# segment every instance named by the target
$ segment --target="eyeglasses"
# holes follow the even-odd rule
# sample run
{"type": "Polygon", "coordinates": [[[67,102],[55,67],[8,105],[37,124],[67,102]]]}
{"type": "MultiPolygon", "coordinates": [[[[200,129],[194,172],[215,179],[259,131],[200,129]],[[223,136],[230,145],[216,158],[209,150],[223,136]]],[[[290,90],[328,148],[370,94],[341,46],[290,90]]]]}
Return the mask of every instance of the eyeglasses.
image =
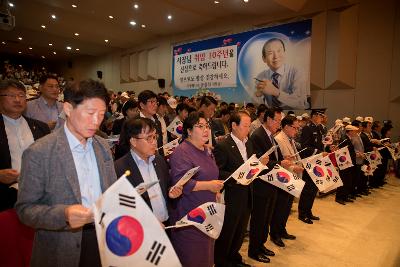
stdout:
{"type": "Polygon", "coordinates": [[[160,103],[156,100],[147,100],[147,103],[156,104],[158,105],[160,103]]]}
{"type": "Polygon", "coordinates": [[[21,99],[26,99],[26,94],[22,94],[22,93],[20,94],[1,94],[0,96],[3,96],[15,99],[17,99],[17,97],[21,99]]]}
{"type": "Polygon", "coordinates": [[[206,129],[210,129],[210,125],[208,124],[195,124],[194,127],[196,127],[204,131],[206,129]]]}
{"type": "Polygon", "coordinates": [[[151,143],[158,140],[159,135],[157,134],[153,134],[155,135],[149,135],[146,137],[134,137],[132,138],[139,139],[143,139],[147,141],[145,142],[151,143]]]}

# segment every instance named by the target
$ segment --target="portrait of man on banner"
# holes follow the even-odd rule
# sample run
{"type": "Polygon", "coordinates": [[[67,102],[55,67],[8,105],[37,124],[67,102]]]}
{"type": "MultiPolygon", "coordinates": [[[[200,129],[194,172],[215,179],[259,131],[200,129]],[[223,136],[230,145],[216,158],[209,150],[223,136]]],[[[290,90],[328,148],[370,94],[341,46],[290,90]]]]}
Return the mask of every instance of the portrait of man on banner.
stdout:
{"type": "Polygon", "coordinates": [[[262,59],[267,68],[261,71],[256,77],[255,90],[255,97],[262,98],[262,102],[269,107],[280,107],[284,109],[306,109],[310,107],[307,101],[307,95],[309,95],[309,85],[307,85],[307,78],[304,73],[298,68],[286,62],[287,52],[285,42],[280,38],[274,37],[267,40],[262,47],[262,59]]]}

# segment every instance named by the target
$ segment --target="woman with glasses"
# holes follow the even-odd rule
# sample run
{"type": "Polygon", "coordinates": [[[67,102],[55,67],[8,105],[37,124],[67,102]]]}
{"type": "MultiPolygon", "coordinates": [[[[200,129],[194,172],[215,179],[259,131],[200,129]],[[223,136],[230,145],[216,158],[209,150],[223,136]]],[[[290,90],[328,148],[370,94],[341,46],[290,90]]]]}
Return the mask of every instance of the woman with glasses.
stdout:
{"type": "Polygon", "coordinates": [[[151,208],[154,214],[163,225],[169,225],[169,198],[176,198],[182,194],[182,187],[175,187],[169,191],[171,183],[168,167],[163,157],[156,153],[157,147],[157,141],[158,135],[156,131],[154,122],[150,119],[146,118],[137,118],[133,119],[128,119],[123,126],[123,137],[125,144],[129,145],[130,151],[115,162],[115,166],[117,178],[124,174],[126,170],[131,170],[131,175],[127,177],[131,184],[135,187],[142,183],[147,183],[160,181],[146,191],[142,196],[147,205],[151,208]]]}
{"type": "MultiPolygon", "coordinates": [[[[203,113],[193,112],[187,117],[183,123],[183,128],[182,143],[175,149],[170,158],[171,173],[173,185],[190,169],[197,166],[200,167],[198,171],[183,187],[183,192],[176,202],[176,208],[173,215],[173,223],[183,217],[193,209],[207,202],[215,202],[219,193],[223,186],[223,181],[218,180],[219,174],[218,166],[216,164],[213,155],[206,144],[211,133],[210,128],[203,113]]],[[[214,240],[193,226],[174,229],[171,234],[172,242],[179,258],[183,266],[202,267],[213,266],[214,252],[214,240]]]]}

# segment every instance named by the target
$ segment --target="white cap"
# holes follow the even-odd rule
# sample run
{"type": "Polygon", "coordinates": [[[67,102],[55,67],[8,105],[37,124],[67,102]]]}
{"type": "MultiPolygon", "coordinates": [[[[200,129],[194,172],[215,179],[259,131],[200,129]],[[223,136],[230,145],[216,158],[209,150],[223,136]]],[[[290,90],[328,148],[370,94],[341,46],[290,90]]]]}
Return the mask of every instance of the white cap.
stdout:
{"type": "Polygon", "coordinates": [[[347,125],[345,128],[346,131],[357,131],[359,128],[355,126],[351,125],[347,125]]]}
{"type": "Polygon", "coordinates": [[[127,92],[123,92],[121,95],[121,97],[129,98],[129,96],[127,92]]]}
{"type": "Polygon", "coordinates": [[[301,116],[304,118],[309,118],[310,117],[308,113],[303,113],[301,116]]]}
{"type": "Polygon", "coordinates": [[[344,123],[351,123],[351,119],[348,117],[344,117],[342,121],[344,123]]]}
{"type": "Polygon", "coordinates": [[[364,118],[360,116],[358,116],[354,119],[360,122],[363,122],[364,120],[364,118]]]}
{"type": "Polygon", "coordinates": [[[335,119],[335,125],[342,125],[343,121],[341,119],[337,119],[336,121],[335,119]]]}
{"type": "Polygon", "coordinates": [[[364,120],[366,122],[374,123],[373,122],[373,117],[365,117],[364,120]]]}
{"type": "Polygon", "coordinates": [[[296,116],[297,120],[302,121],[303,119],[303,117],[301,116],[296,116]]]}
{"type": "Polygon", "coordinates": [[[175,109],[177,106],[177,100],[173,97],[169,97],[167,101],[167,102],[172,109],[175,109]]]}

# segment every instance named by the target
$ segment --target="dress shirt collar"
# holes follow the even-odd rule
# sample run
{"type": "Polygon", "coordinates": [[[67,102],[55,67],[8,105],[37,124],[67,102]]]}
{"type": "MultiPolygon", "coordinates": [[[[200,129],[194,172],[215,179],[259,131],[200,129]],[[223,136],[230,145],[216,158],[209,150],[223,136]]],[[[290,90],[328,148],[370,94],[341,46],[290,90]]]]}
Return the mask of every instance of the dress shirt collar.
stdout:
{"type": "Polygon", "coordinates": [[[155,158],[155,155],[150,156],[148,160],[148,163],[139,156],[135,151],[131,149],[130,151],[132,156],[132,157],[138,166],[144,164],[148,165],[152,163],[155,158]]]}
{"type": "MultiPolygon", "coordinates": [[[[147,117],[142,113],[142,111],[139,112],[139,113],[139,114],[141,118],[149,118],[147,117]]],[[[151,115],[150,119],[154,121],[155,121],[154,117],[152,116],[151,115]]]]}
{"type": "Polygon", "coordinates": [[[80,148],[85,150],[87,148],[92,146],[93,139],[92,137],[87,139],[86,147],[82,144],[80,142],[72,133],[68,128],[67,125],[66,121],[64,125],[64,130],[67,137],[68,142],[72,151],[76,151],[75,150],[80,148]]]}
{"type": "Polygon", "coordinates": [[[262,124],[262,126],[266,132],[270,139],[273,138],[273,134],[266,128],[264,124],[262,124]]]}
{"type": "Polygon", "coordinates": [[[41,101],[39,102],[49,107],[57,106],[56,105],[57,101],[54,101],[56,102],[52,105],[49,105],[47,101],[45,100],[43,96],[40,96],[38,100],[39,101],[41,101]]]}
{"type": "Polygon", "coordinates": [[[232,138],[237,145],[240,143],[240,145],[241,143],[244,147],[245,145],[248,140],[247,136],[242,142],[239,138],[237,138],[231,131],[231,134],[230,134],[232,138]]]}
{"type": "Polygon", "coordinates": [[[279,70],[273,71],[271,69],[272,73],[277,73],[281,76],[283,76],[285,71],[285,64],[284,64],[279,68],[277,69],[279,70]]]}
{"type": "Polygon", "coordinates": [[[14,119],[3,114],[2,113],[3,119],[4,119],[11,124],[15,126],[17,126],[21,124],[23,119],[23,118],[21,115],[18,119],[14,119]]]}

